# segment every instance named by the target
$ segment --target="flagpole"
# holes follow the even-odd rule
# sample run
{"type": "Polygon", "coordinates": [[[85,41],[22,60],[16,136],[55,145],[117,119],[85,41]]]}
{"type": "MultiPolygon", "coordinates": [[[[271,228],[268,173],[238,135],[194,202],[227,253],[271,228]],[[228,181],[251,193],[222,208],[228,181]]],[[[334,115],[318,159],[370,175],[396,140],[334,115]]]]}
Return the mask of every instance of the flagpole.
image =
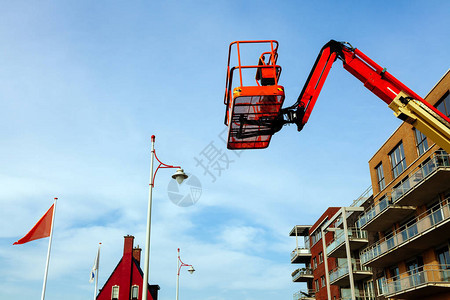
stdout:
{"type": "Polygon", "coordinates": [[[47,279],[48,271],[50,256],[51,247],[53,231],[54,220],[56,208],[56,203],[58,198],[54,198],[54,204],[52,218],[50,234],[48,250],[46,264],[44,278],[43,287],[42,291],[41,300],[44,300],[45,298],[46,283],[47,279]]]}
{"type": "Polygon", "coordinates": [[[95,281],[94,296],[94,300],[96,300],[97,293],[98,287],[98,281],[99,267],[100,251],[101,243],[99,243],[98,252],[96,260],[96,270],[95,281]]]}

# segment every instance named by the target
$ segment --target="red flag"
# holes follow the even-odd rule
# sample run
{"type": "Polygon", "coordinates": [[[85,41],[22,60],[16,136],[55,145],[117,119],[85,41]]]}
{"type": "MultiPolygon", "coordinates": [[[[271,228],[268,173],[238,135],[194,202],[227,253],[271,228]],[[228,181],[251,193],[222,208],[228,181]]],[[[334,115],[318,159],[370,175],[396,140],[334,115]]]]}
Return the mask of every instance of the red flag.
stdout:
{"type": "Polygon", "coordinates": [[[54,203],[49,209],[41,218],[29,232],[22,238],[17,241],[13,245],[19,244],[23,244],[34,240],[42,238],[49,237],[51,232],[51,228],[53,215],[54,203]]]}

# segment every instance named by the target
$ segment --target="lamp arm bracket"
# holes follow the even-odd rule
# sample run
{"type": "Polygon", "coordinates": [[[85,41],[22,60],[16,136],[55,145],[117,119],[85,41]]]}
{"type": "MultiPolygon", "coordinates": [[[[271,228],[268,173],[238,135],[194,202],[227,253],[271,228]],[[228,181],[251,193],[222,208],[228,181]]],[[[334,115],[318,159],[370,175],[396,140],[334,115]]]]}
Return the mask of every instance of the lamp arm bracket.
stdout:
{"type": "Polygon", "coordinates": [[[191,266],[192,268],[192,265],[188,264],[186,264],[183,262],[182,261],[179,255],[178,258],[181,264],[180,265],[178,269],[178,274],[176,275],[180,275],[180,273],[181,267],[186,266],[191,266]]]}
{"type": "Polygon", "coordinates": [[[156,159],[159,163],[159,164],[155,171],[153,175],[153,179],[151,183],[150,184],[153,188],[154,186],[154,182],[156,175],[157,171],[161,168],[182,168],[179,166],[175,166],[166,164],[160,161],[157,156],[155,150],[153,150],[151,151],[156,159]]]}

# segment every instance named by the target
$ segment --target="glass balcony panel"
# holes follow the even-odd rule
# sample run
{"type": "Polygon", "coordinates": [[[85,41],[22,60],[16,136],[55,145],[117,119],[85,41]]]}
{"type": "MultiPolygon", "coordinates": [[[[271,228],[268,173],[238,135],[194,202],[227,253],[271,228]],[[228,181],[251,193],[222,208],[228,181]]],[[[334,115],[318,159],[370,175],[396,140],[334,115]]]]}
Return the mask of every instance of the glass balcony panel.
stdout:
{"type": "Polygon", "coordinates": [[[414,222],[412,222],[407,225],[400,228],[400,232],[388,235],[383,239],[364,249],[360,253],[361,262],[366,263],[382,255],[388,251],[408,241],[418,235],[449,219],[450,217],[449,202],[450,198],[446,199],[417,217],[414,222]]]}
{"type": "Polygon", "coordinates": [[[388,196],[384,196],[377,204],[372,206],[365,211],[361,217],[357,220],[358,227],[362,227],[377,216],[379,214],[389,207],[390,201],[388,196]]]}
{"type": "Polygon", "coordinates": [[[306,249],[310,249],[310,240],[309,236],[306,236],[304,239],[304,244],[306,249]]]}
{"type": "Polygon", "coordinates": [[[386,298],[393,294],[398,294],[403,293],[421,286],[428,285],[433,285],[441,283],[450,283],[449,278],[450,269],[450,265],[425,265],[408,272],[400,274],[400,275],[393,278],[387,279],[382,283],[382,293],[386,298]]]}
{"type": "Polygon", "coordinates": [[[315,299],[315,291],[311,289],[309,290],[301,290],[293,294],[293,300],[302,300],[311,299],[315,299]]]}
{"type": "Polygon", "coordinates": [[[296,269],[291,275],[292,275],[292,279],[294,282],[298,280],[301,277],[309,277],[313,276],[313,272],[312,269],[308,268],[298,268],[300,269],[296,269]]]}
{"type": "Polygon", "coordinates": [[[355,200],[353,202],[351,205],[353,207],[357,207],[362,206],[362,204],[370,198],[373,194],[372,186],[370,186],[363,192],[364,193],[355,200]]]}
{"type": "MultiPolygon", "coordinates": [[[[329,254],[344,243],[345,243],[345,239],[344,230],[336,230],[334,240],[331,241],[326,248],[327,253],[329,254]]],[[[354,239],[367,239],[368,234],[367,231],[358,229],[359,228],[349,228],[348,231],[349,240],[351,241],[354,239]]]]}
{"type": "MultiPolygon", "coordinates": [[[[355,289],[355,298],[358,300],[371,300],[375,299],[375,295],[373,293],[369,294],[364,292],[363,290],[355,289]]],[[[341,300],[352,300],[352,296],[351,289],[347,288],[342,288],[340,289],[341,295],[341,300]]]]}
{"type": "Polygon", "coordinates": [[[429,161],[424,164],[416,171],[411,172],[408,178],[398,186],[393,188],[391,193],[392,197],[392,201],[395,203],[400,198],[415,186],[424,180],[428,176],[440,167],[448,167],[450,160],[449,155],[444,151],[436,151],[430,159],[429,161]]]}
{"type": "Polygon", "coordinates": [[[349,273],[349,269],[346,265],[345,267],[339,267],[330,272],[329,276],[330,280],[330,282],[332,282],[343,276],[348,274],[349,273]]]}
{"type": "MultiPolygon", "coordinates": [[[[330,283],[332,283],[338,279],[349,274],[349,268],[347,264],[347,261],[348,260],[344,259],[342,260],[344,263],[336,268],[329,272],[330,283]]],[[[372,270],[370,267],[364,266],[361,263],[360,259],[351,259],[352,265],[352,271],[355,272],[361,271],[368,272],[372,272],[372,270]]]]}
{"type": "Polygon", "coordinates": [[[301,247],[294,249],[291,253],[291,261],[297,256],[301,255],[306,256],[311,256],[311,252],[310,249],[306,248],[299,248],[301,247]]]}

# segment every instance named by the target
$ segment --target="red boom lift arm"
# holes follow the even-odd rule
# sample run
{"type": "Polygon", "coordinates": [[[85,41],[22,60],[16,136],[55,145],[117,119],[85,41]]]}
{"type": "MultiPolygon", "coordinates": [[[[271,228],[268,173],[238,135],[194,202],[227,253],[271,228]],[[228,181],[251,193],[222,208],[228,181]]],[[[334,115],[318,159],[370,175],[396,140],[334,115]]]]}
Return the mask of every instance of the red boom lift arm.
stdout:
{"type": "Polygon", "coordinates": [[[359,50],[346,43],[330,40],[321,50],[312,69],[300,95],[295,104],[287,109],[288,110],[298,106],[298,113],[296,122],[299,132],[307,122],[313,109],[324,83],[333,64],[338,59],[342,60],[344,69],[349,72],[362,82],[364,86],[389,105],[401,92],[405,93],[408,97],[420,101],[430,111],[450,124],[449,118],[444,115],[401,82],[359,50]]]}

